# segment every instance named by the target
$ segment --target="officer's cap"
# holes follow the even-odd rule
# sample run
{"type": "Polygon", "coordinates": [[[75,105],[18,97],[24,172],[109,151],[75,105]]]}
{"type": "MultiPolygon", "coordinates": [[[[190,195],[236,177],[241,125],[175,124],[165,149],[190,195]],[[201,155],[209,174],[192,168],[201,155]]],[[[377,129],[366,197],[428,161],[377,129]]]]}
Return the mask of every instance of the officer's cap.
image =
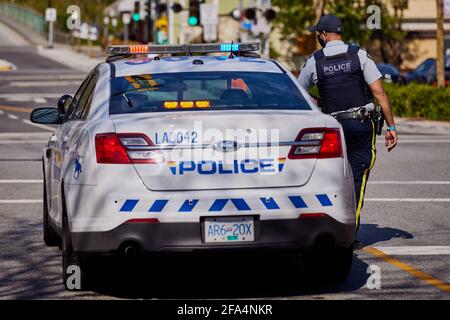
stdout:
{"type": "Polygon", "coordinates": [[[327,15],[323,15],[315,26],[311,26],[311,27],[307,29],[311,32],[319,31],[331,32],[335,33],[342,34],[343,30],[342,24],[340,19],[337,16],[330,14],[327,15]]]}

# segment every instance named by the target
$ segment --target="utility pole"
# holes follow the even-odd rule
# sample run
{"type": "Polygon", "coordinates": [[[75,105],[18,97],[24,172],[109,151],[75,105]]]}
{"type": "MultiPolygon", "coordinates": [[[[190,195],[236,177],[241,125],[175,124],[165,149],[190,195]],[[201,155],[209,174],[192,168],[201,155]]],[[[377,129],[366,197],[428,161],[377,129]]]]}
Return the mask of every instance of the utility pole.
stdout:
{"type": "Polygon", "coordinates": [[[445,87],[445,83],[444,48],[444,7],[443,0],[436,0],[437,10],[437,31],[436,35],[437,43],[437,58],[436,62],[437,74],[437,87],[445,87]]]}

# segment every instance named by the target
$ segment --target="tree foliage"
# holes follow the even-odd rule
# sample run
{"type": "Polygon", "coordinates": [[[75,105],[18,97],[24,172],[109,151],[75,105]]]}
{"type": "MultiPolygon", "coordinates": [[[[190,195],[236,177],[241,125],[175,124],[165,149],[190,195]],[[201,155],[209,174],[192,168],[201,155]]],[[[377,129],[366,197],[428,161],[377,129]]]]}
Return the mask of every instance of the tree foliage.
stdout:
{"type": "Polygon", "coordinates": [[[272,0],[273,4],[279,7],[280,11],[274,23],[280,29],[283,40],[289,40],[293,45],[297,45],[297,38],[310,35],[306,28],[317,23],[318,17],[323,14],[332,13],[340,17],[343,25],[345,41],[363,46],[367,45],[370,41],[377,38],[381,40],[381,45],[379,46],[380,54],[383,61],[399,66],[402,61],[402,54],[405,48],[405,41],[406,33],[401,30],[401,24],[403,20],[403,12],[407,8],[408,0],[305,0],[301,1],[295,0],[272,0]],[[381,30],[369,30],[366,25],[367,17],[368,19],[367,9],[369,5],[378,5],[381,10],[381,30]],[[322,12],[317,12],[318,7],[323,8],[322,12]]]}

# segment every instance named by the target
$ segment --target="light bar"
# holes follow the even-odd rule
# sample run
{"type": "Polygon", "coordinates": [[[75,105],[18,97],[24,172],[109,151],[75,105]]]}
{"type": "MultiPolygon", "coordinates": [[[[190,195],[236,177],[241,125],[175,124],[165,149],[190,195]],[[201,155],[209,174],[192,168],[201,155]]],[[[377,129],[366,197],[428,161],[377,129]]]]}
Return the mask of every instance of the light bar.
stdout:
{"type": "Polygon", "coordinates": [[[192,53],[208,53],[231,52],[243,52],[260,51],[260,44],[256,42],[248,42],[246,43],[233,43],[211,44],[196,44],[174,45],[139,45],[111,46],[106,48],[106,53],[110,55],[133,54],[139,53],[148,54],[168,54],[183,53],[187,54],[192,53]]]}

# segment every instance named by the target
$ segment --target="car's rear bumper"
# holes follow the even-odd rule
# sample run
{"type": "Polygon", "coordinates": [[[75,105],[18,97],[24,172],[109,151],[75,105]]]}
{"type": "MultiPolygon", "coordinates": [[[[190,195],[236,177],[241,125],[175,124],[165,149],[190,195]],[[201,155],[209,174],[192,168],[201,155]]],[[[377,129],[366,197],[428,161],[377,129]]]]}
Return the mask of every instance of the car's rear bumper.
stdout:
{"type": "Polygon", "coordinates": [[[138,253],[177,252],[212,251],[239,251],[248,250],[252,251],[265,250],[272,250],[279,251],[283,250],[303,252],[313,249],[318,245],[330,245],[338,247],[349,247],[354,242],[355,224],[343,224],[330,217],[320,218],[273,220],[255,220],[255,242],[227,243],[204,243],[203,222],[191,223],[155,223],[127,222],[110,231],[104,232],[72,232],[72,239],[73,248],[77,253],[110,254],[123,253],[124,248],[129,245],[136,246],[138,253]]]}

